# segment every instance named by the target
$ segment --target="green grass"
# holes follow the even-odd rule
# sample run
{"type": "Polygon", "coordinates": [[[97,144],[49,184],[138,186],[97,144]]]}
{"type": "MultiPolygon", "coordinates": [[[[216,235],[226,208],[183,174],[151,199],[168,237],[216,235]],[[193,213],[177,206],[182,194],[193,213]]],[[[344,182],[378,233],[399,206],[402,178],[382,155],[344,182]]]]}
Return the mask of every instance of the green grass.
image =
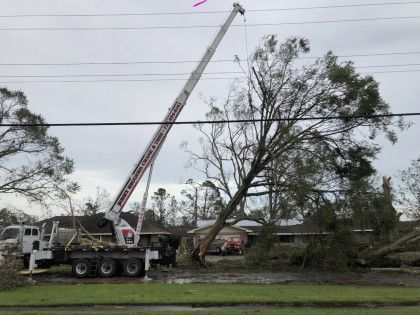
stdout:
{"type": "Polygon", "coordinates": [[[14,291],[0,292],[0,306],[47,306],[70,305],[90,305],[135,304],[139,305],[162,304],[208,305],[268,304],[313,305],[352,305],[370,303],[384,305],[395,305],[420,303],[420,288],[376,287],[298,285],[237,284],[173,284],[151,283],[139,284],[129,283],[127,284],[97,284],[75,285],[38,285],[30,287],[20,288],[14,291]]]}
{"type": "MultiPolygon", "coordinates": [[[[414,315],[419,314],[419,310],[411,310],[397,309],[393,310],[375,309],[294,309],[286,308],[286,309],[258,311],[258,314],[263,314],[272,315],[277,314],[286,315],[322,315],[327,314],[334,315],[332,314],[343,315],[383,315],[381,314],[390,315],[414,315]]],[[[25,311],[21,312],[13,312],[13,314],[30,315],[51,315],[53,314],[62,315],[79,314],[77,315],[91,314],[124,315],[144,314],[151,315],[162,315],[171,314],[175,315],[184,314],[196,314],[197,312],[193,311],[177,312],[153,312],[151,311],[141,312],[66,312],[32,311],[25,311]]],[[[198,313],[204,315],[211,314],[216,314],[220,315],[229,314],[255,314],[256,311],[230,311],[215,311],[211,312],[205,311],[198,313]]],[[[5,312],[0,312],[0,314],[12,314],[5,312]]]]}

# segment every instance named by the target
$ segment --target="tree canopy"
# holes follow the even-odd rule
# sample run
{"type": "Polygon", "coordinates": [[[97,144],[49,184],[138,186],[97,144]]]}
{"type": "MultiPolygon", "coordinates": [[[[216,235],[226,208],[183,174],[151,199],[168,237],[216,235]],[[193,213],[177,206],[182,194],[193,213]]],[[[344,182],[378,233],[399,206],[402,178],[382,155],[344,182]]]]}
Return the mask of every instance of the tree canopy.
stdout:
{"type": "Polygon", "coordinates": [[[79,187],[75,182],[69,181],[68,176],[74,171],[74,164],[72,160],[64,155],[64,149],[57,138],[48,134],[48,126],[30,125],[25,126],[21,124],[42,124],[46,122],[41,115],[31,112],[28,107],[28,101],[23,92],[10,90],[4,87],[0,87],[0,124],[14,124],[9,127],[0,127],[0,194],[15,194],[27,198],[27,200],[45,205],[49,202],[63,197],[63,192],[76,192],[79,187]]]}
{"type": "MultiPolygon", "coordinates": [[[[262,43],[251,56],[249,73],[244,69],[245,80],[234,83],[225,101],[220,104],[215,98],[208,101],[210,109],[206,117],[211,120],[252,120],[248,122],[219,123],[195,126],[201,135],[199,142],[201,147],[199,151],[192,151],[186,142],[181,147],[191,155],[190,165],[203,173],[204,177],[214,184],[224,201],[224,207],[215,224],[194,254],[203,257],[208,246],[230,217],[246,214],[248,208],[261,209],[262,202],[255,199],[269,196],[275,193],[281,196],[274,206],[287,212],[299,209],[307,213],[317,209],[321,200],[324,204],[338,197],[337,193],[349,187],[353,181],[372,176],[375,172],[372,161],[381,148],[373,141],[379,133],[384,135],[393,143],[397,140],[395,128],[404,128],[404,121],[394,121],[388,117],[370,117],[390,113],[389,105],[380,97],[378,84],[372,76],[358,74],[352,62],[340,61],[331,51],[312,62],[300,58],[310,51],[307,39],[291,38],[280,44],[275,35],[269,35],[264,38],[262,43]]],[[[271,220],[276,220],[282,216],[276,214],[271,216],[271,220]]]]}

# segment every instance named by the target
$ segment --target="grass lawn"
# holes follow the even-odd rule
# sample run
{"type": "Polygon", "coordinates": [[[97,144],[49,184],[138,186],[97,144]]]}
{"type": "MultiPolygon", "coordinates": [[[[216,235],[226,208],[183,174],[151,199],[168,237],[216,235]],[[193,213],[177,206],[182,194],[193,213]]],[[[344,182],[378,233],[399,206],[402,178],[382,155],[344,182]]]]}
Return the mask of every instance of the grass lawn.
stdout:
{"type": "MultiPolygon", "coordinates": [[[[419,310],[406,310],[402,309],[390,310],[377,309],[379,310],[369,309],[294,309],[286,308],[286,309],[258,311],[258,314],[262,314],[273,315],[277,314],[292,315],[325,315],[323,314],[332,315],[383,315],[412,315],[419,314],[419,310]]],[[[105,312],[42,312],[34,311],[36,312],[25,311],[23,312],[14,312],[13,314],[30,315],[51,315],[53,314],[62,315],[79,314],[77,315],[92,314],[121,315],[131,315],[138,314],[157,315],[172,314],[176,315],[183,314],[193,314],[197,313],[193,311],[177,312],[105,312]]],[[[220,315],[229,314],[255,314],[257,311],[232,311],[230,310],[225,312],[206,312],[208,311],[199,312],[199,314],[216,314],[220,315]]],[[[0,312],[0,314],[11,314],[6,312],[0,312]]]]}
{"type": "Polygon", "coordinates": [[[111,305],[115,304],[124,305],[176,304],[193,305],[227,305],[250,304],[279,304],[302,305],[351,305],[367,303],[386,305],[399,304],[411,304],[420,302],[420,288],[376,287],[369,287],[317,285],[279,285],[257,284],[178,284],[148,283],[138,284],[131,283],[127,284],[97,284],[75,285],[37,285],[18,289],[14,291],[0,292],[0,306],[27,306],[90,305],[111,305]]]}

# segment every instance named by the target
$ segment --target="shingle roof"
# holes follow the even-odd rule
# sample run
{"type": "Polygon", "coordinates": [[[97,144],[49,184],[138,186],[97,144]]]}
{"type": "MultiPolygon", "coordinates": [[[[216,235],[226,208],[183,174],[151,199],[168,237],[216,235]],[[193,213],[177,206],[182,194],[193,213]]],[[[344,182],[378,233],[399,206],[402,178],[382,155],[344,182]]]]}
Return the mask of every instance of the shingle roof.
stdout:
{"type": "MultiPolygon", "coordinates": [[[[103,228],[99,228],[97,224],[103,217],[103,212],[95,215],[89,216],[75,216],[76,222],[79,221],[84,228],[88,231],[93,234],[111,234],[111,229],[110,224],[103,228]]],[[[51,218],[37,222],[36,224],[40,226],[44,223],[46,223],[46,232],[48,235],[51,231],[53,221],[59,221],[59,227],[68,228],[73,228],[73,221],[72,216],[56,216],[51,218]]],[[[141,234],[171,234],[158,224],[150,221],[144,220],[143,223],[141,234]]],[[[130,213],[121,213],[120,217],[125,220],[134,228],[137,224],[137,216],[130,213]]]]}
{"type": "MultiPolygon", "coordinates": [[[[318,227],[312,222],[308,220],[307,220],[303,222],[304,223],[285,226],[279,225],[281,226],[275,226],[275,233],[280,234],[316,234],[321,233],[318,227]]],[[[262,226],[243,226],[242,228],[249,229],[247,230],[252,230],[253,233],[257,233],[261,230],[262,226]]],[[[357,225],[353,226],[354,231],[360,231],[364,230],[367,231],[371,231],[370,227],[364,229],[357,225]]]]}

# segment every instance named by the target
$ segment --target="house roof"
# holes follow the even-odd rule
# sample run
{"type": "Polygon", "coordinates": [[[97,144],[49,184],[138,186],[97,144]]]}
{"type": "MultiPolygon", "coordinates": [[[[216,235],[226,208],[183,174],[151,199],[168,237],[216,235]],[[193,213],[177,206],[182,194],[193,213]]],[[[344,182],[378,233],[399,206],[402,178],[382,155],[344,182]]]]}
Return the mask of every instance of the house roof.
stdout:
{"type": "MultiPolygon", "coordinates": [[[[315,224],[308,220],[299,224],[287,225],[275,225],[274,228],[275,234],[280,235],[317,234],[321,233],[315,224]]],[[[259,233],[262,227],[261,225],[259,226],[254,225],[250,226],[240,226],[233,225],[235,226],[229,226],[246,232],[251,235],[254,235],[259,233]]],[[[192,230],[188,231],[189,234],[193,234],[208,227],[212,225],[212,224],[206,226],[197,228],[192,230]]],[[[356,231],[367,231],[365,232],[373,231],[369,228],[364,229],[354,225],[353,230],[356,231]]]]}
{"type": "MultiPolygon", "coordinates": [[[[306,220],[299,224],[287,225],[276,225],[274,230],[277,235],[287,235],[308,234],[320,234],[321,232],[319,229],[312,221],[306,220]]],[[[362,228],[357,225],[353,225],[353,232],[359,232],[364,231],[369,232],[373,230],[370,228],[362,228]]],[[[251,229],[254,233],[258,233],[261,227],[246,227],[247,229],[251,229]]]]}
{"type": "MultiPolygon", "coordinates": [[[[247,233],[251,233],[254,232],[250,229],[243,227],[241,227],[233,225],[227,225],[228,227],[242,231],[247,233]]],[[[188,231],[187,233],[189,234],[193,234],[201,230],[203,230],[207,228],[212,226],[214,224],[209,224],[209,225],[196,228],[188,231]]]]}
{"type": "MultiPolygon", "coordinates": [[[[103,228],[99,228],[97,224],[103,217],[103,212],[95,215],[89,216],[75,216],[76,220],[90,233],[95,234],[112,234],[110,224],[103,228]]],[[[51,231],[53,221],[59,221],[59,227],[69,228],[73,228],[73,221],[72,216],[54,216],[54,217],[44,220],[37,222],[36,224],[41,226],[44,223],[46,223],[46,232],[48,235],[51,231]]],[[[146,235],[147,234],[159,234],[157,235],[166,234],[171,234],[157,223],[150,221],[144,220],[143,223],[142,229],[140,234],[146,235]]],[[[134,228],[137,224],[138,217],[130,213],[122,212],[120,217],[125,220],[134,228]]]]}
{"type": "MultiPolygon", "coordinates": [[[[262,224],[251,220],[242,220],[234,224],[234,226],[241,227],[245,227],[262,226],[262,224]]],[[[288,220],[283,220],[279,221],[277,225],[281,226],[285,226],[296,225],[301,223],[301,221],[296,219],[286,219],[288,220]]],[[[217,221],[214,219],[209,219],[207,220],[198,220],[197,223],[197,228],[207,227],[208,226],[212,225],[217,221]]],[[[229,222],[233,222],[234,220],[235,219],[230,219],[226,221],[229,222]]]]}

